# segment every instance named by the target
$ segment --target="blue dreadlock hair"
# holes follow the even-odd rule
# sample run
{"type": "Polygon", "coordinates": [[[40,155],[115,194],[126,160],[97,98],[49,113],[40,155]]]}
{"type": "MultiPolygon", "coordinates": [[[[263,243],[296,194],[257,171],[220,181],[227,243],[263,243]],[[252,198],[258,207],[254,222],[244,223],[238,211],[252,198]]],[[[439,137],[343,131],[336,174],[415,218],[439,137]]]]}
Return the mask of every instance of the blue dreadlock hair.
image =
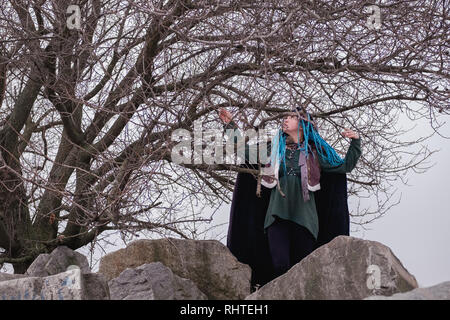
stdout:
{"type": "MultiPolygon", "coordinates": [[[[312,118],[309,113],[306,113],[307,118],[305,120],[298,112],[299,122],[297,130],[298,136],[300,136],[300,126],[302,126],[304,138],[304,145],[301,147],[299,138],[298,145],[300,150],[304,151],[307,158],[310,152],[312,143],[313,143],[318,154],[322,161],[328,163],[332,166],[337,166],[343,163],[344,161],[336,152],[320,135],[317,131],[312,122],[312,118]]],[[[283,158],[283,166],[284,172],[286,175],[286,160],[285,158],[286,142],[287,135],[280,128],[272,141],[271,158],[271,165],[274,166],[277,158],[279,163],[283,158]]]]}
{"type": "Polygon", "coordinates": [[[309,141],[314,142],[315,147],[318,154],[322,161],[328,163],[332,166],[337,166],[345,162],[328,143],[322,138],[314,127],[310,120],[311,120],[309,113],[307,113],[308,120],[306,121],[302,119],[298,122],[301,123],[303,128],[305,143],[305,149],[306,157],[308,157],[308,149],[309,141]]]}

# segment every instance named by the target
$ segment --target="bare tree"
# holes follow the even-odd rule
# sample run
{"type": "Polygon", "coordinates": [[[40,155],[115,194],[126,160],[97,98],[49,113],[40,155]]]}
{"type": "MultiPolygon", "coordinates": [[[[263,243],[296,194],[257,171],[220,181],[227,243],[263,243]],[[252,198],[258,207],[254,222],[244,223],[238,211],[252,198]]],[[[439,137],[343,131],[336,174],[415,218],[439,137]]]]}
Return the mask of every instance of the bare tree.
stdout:
{"type": "Polygon", "coordinates": [[[194,206],[205,205],[218,206],[230,198],[236,172],[244,168],[225,164],[173,164],[170,152],[176,143],[171,138],[174,130],[182,128],[192,131],[194,121],[201,120],[204,128],[222,128],[216,112],[220,107],[231,107],[241,128],[275,128],[282,112],[310,98],[308,109],[318,120],[322,135],[341,153],[348,147],[338,136],[343,126],[357,129],[363,139],[363,154],[358,167],[349,176],[349,192],[354,197],[377,196],[379,207],[373,211],[363,208],[351,213],[357,223],[366,223],[386,212],[393,203],[391,182],[411,170],[424,170],[432,150],[416,148],[428,137],[410,142],[402,138],[403,131],[395,124],[405,115],[412,122],[423,117],[438,131],[438,116],[449,115],[449,3],[443,0],[403,1],[380,1],[374,8],[371,2],[351,0],[270,1],[100,0],[13,0],[1,3],[0,14],[0,249],[0,263],[13,263],[15,273],[23,273],[37,255],[61,245],[76,249],[95,241],[103,232],[118,230],[124,235],[134,235],[145,229],[188,238],[197,238],[197,226],[206,219],[194,206]],[[77,27],[78,7],[81,19],[77,27]]]}

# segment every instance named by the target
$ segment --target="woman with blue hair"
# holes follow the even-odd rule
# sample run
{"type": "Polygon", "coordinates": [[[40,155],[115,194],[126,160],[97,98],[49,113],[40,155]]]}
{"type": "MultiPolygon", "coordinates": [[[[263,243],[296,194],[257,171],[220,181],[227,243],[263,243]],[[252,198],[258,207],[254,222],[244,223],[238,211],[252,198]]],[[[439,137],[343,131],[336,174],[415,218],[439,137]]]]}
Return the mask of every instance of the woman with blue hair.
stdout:
{"type": "MultiPolygon", "coordinates": [[[[261,183],[264,187],[271,189],[267,210],[265,214],[264,229],[267,235],[268,245],[273,266],[273,274],[272,278],[277,277],[289,270],[292,266],[299,262],[317,247],[319,232],[319,219],[316,206],[317,202],[315,195],[321,188],[321,174],[344,174],[350,172],[355,166],[361,154],[360,138],[357,132],[346,129],[341,135],[352,140],[344,160],[336,152],[319,134],[315,123],[310,114],[299,108],[294,108],[283,118],[282,126],[272,140],[271,147],[270,166],[264,168],[261,183]]],[[[231,113],[221,108],[219,117],[227,124],[226,128],[232,127],[237,128],[236,124],[231,120],[231,113]]],[[[323,198],[320,200],[330,202],[328,199],[323,198]]]]}

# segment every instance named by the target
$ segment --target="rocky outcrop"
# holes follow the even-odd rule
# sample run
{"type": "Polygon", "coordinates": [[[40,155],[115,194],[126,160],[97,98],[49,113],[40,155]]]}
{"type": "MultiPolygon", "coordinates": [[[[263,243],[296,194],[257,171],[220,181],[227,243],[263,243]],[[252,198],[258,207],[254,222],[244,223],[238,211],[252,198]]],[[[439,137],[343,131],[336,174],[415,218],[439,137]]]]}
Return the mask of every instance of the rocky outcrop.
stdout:
{"type": "Polygon", "coordinates": [[[111,299],[116,300],[206,300],[207,296],[201,292],[195,284],[190,280],[178,277],[168,268],[159,262],[146,264],[133,269],[129,268],[125,270],[116,278],[110,281],[109,284],[111,299]]]}
{"type": "Polygon", "coordinates": [[[104,278],[100,275],[89,275],[83,274],[79,268],[75,268],[58,274],[45,277],[22,277],[10,280],[0,281],[0,299],[3,300],[96,300],[109,299],[109,293],[107,285],[104,278]]]}
{"type": "Polygon", "coordinates": [[[450,280],[430,287],[424,288],[417,288],[413,290],[403,293],[397,293],[390,296],[383,296],[377,295],[368,297],[363,300],[450,300],[450,280]]]}
{"type": "Polygon", "coordinates": [[[30,266],[24,275],[16,274],[0,274],[0,299],[7,300],[33,300],[37,299],[50,300],[100,300],[109,299],[109,288],[105,277],[101,274],[91,273],[87,259],[85,256],[64,246],[60,246],[48,254],[40,254],[30,266]]]}
{"type": "Polygon", "coordinates": [[[99,273],[91,273],[86,257],[63,246],[48,254],[39,256],[30,267],[25,275],[0,273],[0,300],[22,299],[27,300],[40,299],[83,300],[107,299],[128,300],[164,300],[245,299],[249,300],[270,299],[323,299],[412,300],[437,299],[450,300],[450,281],[428,288],[419,288],[415,277],[408,272],[399,260],[388,247],[380,243],[346,236],[339,236],[327,244],[317,249],[283,275],[270,282],[250,295],[250,267],[239,262],[224,245],[214,240],[183,240],[177,239],[141,240],[131,243],[128,247],[106,255],[101,259],[99,273]]]}
{"type": "Polygon", "coordinates": [[[36,277],[45,277],[50,275],[54,275],[66,271],[69,266],[78,266],[81,270],[82,273],[89,273],[91,272],[87,258],[83,255],[65,246],[60,246],[55,249],[49,254],[40,254],[32,263],[27,270],[25,274],[29,276],[36,277]]]}
{"type": "Polygon", "coordinates": [[[159,262],[171,269],[173,273],[179,277],[191,280],[209,299],[244,299],[250,292],[250,284],[251,270],[249,266],[241,263],[232,255],[226,246],[215,240],[184,240],[168,238],[155,240],[140,240],[132,242],[128,247],[106,255],[101,260],[99,270],[109,281],[119,276],[121,272],[128,268],[135,268],[148,263],[159,262]]]}
{"type": "Polygon", "coordinates": [[[271,299],[362,299],[371,295],[391,295],[398,292],[404,292],[412,290],[418,287],[415,277],[409,273],[388,247],[378,242],[365,240],[347,236],[339,236],[327,244],[317,249],[293,267],[286,273],[270,282],[246,298],[247,300],[271,299]]]}

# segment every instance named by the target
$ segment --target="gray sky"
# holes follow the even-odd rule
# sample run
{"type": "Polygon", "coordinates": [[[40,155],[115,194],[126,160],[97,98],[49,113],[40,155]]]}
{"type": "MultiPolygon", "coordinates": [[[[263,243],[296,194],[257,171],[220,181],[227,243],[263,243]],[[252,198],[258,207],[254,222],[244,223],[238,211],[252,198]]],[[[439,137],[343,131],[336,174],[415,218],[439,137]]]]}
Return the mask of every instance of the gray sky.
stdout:
{"type": "MultiPolygon", "coordinates": [[[[370,226],[371,230],[358,232],[350,235],[365,239],[378,241],[388,246],[400,260],[408,271],[416,277],[420,287],[428,287],[446,281],[450,281],[450,211],[449,207],[450,193],[449,185],[450,171],[449,161],[450,157],[450,141],[436,135],[426,144],[432,149],[442,149],[431,157],[431,162],[436,165],[423,174],[409,174],[409,186],[398,184],[402,197],[401,203],[392,208],[386,215],[375,221],[370,226]]],[[[450,137],[450,125],[448,122],[440,132],[445,136],[450,137]]]]}

